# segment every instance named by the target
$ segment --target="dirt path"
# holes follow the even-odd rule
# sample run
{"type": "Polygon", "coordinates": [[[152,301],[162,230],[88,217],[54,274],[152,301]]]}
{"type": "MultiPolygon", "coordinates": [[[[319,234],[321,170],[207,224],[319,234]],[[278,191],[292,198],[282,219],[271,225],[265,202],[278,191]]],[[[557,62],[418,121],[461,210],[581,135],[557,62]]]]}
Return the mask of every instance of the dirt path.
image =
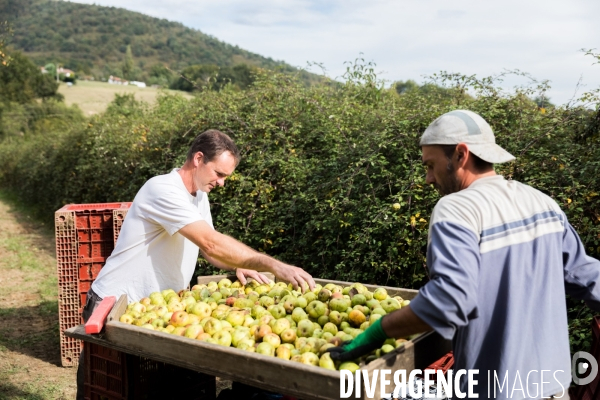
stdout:
{"type": "Polygon", "coordinates": [[[73,399],[75,395],[75,368],[63,368],[60,364],[60,353],[58,329],[58,318],[56,268],[54,238],[51,230],[37,223],[32,223],[25,212],[19,211],[8,201],[0,199],[0,400],[9,399],[73,399]]]}

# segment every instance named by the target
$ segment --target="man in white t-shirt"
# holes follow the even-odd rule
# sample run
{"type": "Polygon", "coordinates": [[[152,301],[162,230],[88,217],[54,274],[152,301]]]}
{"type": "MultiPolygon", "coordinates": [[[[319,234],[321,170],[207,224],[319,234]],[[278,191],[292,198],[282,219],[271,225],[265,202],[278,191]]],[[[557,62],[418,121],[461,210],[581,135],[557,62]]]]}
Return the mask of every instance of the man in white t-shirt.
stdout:
{"type": "MultiPolygon", "coordinates": [[[[257,271],[271,272],[279,279],[291,283],[295,288],[314,287],[315,283],[310,274],[299,268],[282,262],[252,249],[235,239],[214,230],[209,206],[208,193],[217,186],[223,186],[226,178],[232,174],[240,159],[239,149],[228,135],[216,130],[208,130],[195,138],[188,152],[185,164],[179,169],[175,169],[168,174],[157,176],[147,181],[137,194],[124,222],[115,248],[90,289],[82,315],[86,321],[103,297],[127,294],[129,301],[137,301],[153,292],[170,288],[176,290],[184,289],[190,283],[200,251],[206,260],[219,268],[235,272],[239,280],[245,284],[248,277],[264,284],[269,280],[257,271]]],[[[78,372],[78,398],[83,395],[83,371],[81,367],[78,372]]]]}

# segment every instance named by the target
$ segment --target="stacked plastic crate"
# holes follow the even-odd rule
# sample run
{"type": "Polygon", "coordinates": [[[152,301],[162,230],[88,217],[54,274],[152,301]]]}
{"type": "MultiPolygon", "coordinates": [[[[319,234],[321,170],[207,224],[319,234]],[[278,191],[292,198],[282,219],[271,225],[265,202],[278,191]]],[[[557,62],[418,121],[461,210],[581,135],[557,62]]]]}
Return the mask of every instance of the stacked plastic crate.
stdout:
{"type": "Polygon", "coordinates": [[[124,218],[131,203],[104,203],[102,204],[76,204],[66,205],[55,213],[56,252],[59,289],[59,318],[61,349],[61,360],[63,366],[77,366],[82,345],[79,340],[66,337],[63,333],[66,329],[82,324],[81,311],[86,301],[86,295],[91,285],[113,250],[124,218]]]}
{"type": "Polygon", "coordinates": [[[216,382],[215,377],[141,357],[117,351],[101,346],[86,342],[84,353],[86,366],[85,387],[85,400],[92,400],[100,399],[107,400],[137,400],[157,398],[171,399],[176,398],[183,398],[187,400],[214,400],[216,392],[216,382]]]}

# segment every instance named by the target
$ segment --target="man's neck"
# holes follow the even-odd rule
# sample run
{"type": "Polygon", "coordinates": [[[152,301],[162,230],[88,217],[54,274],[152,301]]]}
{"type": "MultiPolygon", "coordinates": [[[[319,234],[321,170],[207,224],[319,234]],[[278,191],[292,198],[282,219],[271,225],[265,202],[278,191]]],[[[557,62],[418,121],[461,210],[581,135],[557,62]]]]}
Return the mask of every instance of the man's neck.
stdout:
{"type": "Polygon", "coordinates": [[[482,173],[466,173],[462,180],[461,185],[461,189],[465,189],[469,187],[472,183],[480,179],[489,177],[497,175],[494,169],[490,170],[490,171],[482,173]]]}
{"type": "Polygon", "coordinates": [[[193,178],[194,169],[193,164],[187,162],[179,169],[178,173],[181,177],[183,182],[186,189],[192,196],[196,196],[197,189],[195,186],[193,178]]]}

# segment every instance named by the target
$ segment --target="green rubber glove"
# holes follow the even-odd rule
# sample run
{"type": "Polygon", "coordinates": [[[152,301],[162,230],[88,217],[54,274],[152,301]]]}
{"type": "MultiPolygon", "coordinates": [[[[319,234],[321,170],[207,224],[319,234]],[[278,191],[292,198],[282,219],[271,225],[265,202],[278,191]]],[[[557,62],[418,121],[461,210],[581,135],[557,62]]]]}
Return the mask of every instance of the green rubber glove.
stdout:
{"type": "Polygon", "coordinates": [[[385,333],[380,322],[384,319],[382,317],[376,321],[366,330],[351,341],[345,342],[340,346],[327,349],[330,354],[332,359],[344,362],[357,359],[364,355],[368,354],[374,350],[380,348],[388,337],[385,333]]]}

